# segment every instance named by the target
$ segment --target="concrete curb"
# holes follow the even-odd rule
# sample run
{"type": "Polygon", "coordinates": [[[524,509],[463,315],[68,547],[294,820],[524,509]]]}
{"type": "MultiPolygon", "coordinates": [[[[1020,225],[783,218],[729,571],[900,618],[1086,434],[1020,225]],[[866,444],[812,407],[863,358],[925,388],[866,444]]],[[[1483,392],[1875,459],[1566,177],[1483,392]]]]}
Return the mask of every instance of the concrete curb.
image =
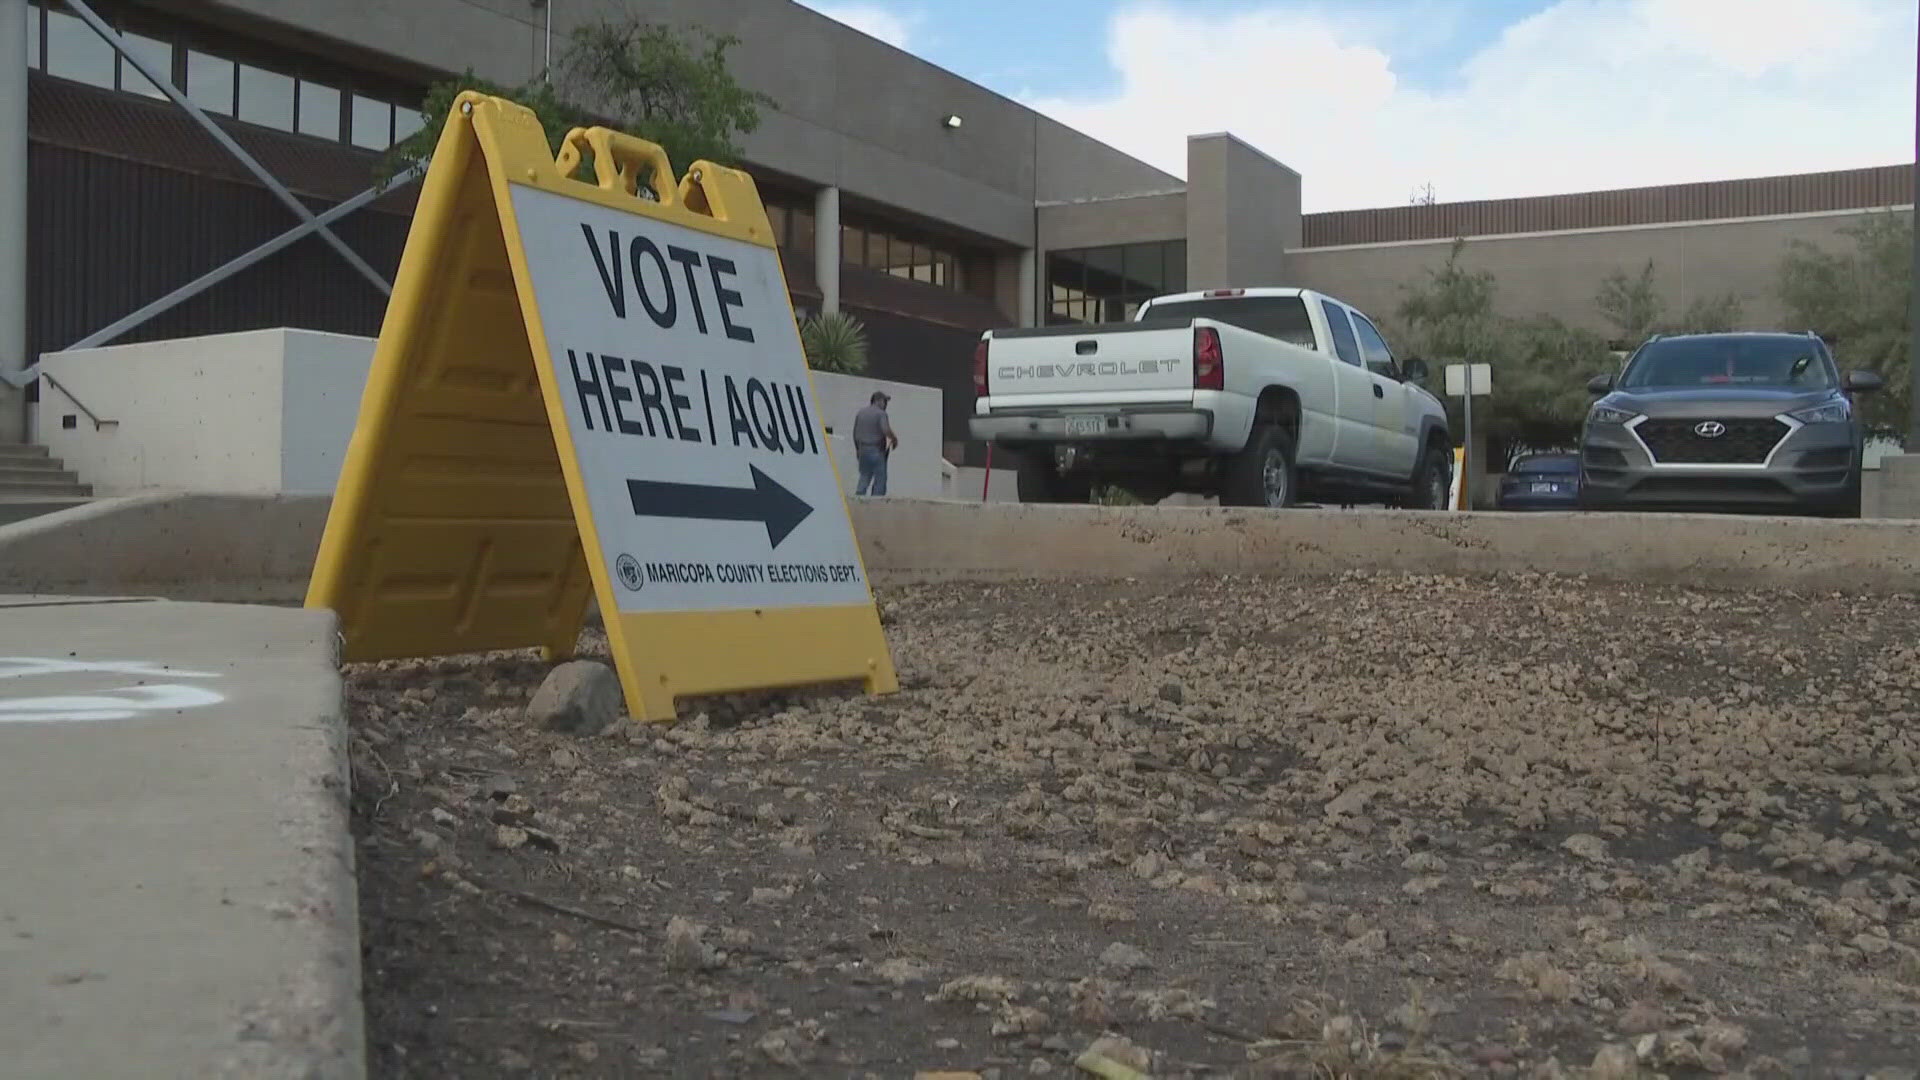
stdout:
{"type": "MultiPolygon", "coordinates": [[[[1920,520],[1839,521],[1710,515],[1423,513],[1388,511],[1267,511],[1197,507],[1097,507],[886,499],[851,501],[852,513],[869,571],[882,578],[1081,577],[1295,571],[1322,574],[1367,570],[1479,575],[1512,572],[1564,573],[1639,582],[1798,590],[1920,592],[1920,520]]],[[[152,495],[115,499],[0,528],[0,592],[146,595],[239,602],[297,603],[303,598],[330,502],[328,496],[152,495]]]]}
{"type": "Polygon", "coordinates": [[[1433,513],[1394,511],[1267,511],[1217,508],[1052,506],[885,500],[857,505],[855,519],[870,573],[896,580],[1055,578],[1292,572],[1331,574],[1359,570],[1479,576],[1519,572],[1560,573],[1651,584],[1814,591],[1905,592],[1920,590],[1920,521],[1835,521],[1702,515],[1433,513]]]}
{"type": "Polygon", "coordinates": [[[0,1032],[9,1077],[208,1077],[360,1080],[365,1074],[365,1043],[344,688],[337,660],[336,622],[330,612],[141,600],[79,602],[57,597],[0,597],[0,647],[8,677],[0,681],[0,839],[0,865],[32,871],[1,875],[0,1032]]]}

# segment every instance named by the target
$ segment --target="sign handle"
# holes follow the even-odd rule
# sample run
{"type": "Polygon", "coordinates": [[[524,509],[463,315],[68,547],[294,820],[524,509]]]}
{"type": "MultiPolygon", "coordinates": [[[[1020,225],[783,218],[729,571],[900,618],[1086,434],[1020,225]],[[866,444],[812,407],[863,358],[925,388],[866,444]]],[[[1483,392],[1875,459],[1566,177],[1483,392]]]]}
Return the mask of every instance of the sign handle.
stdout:
{"type": "Polygon", "coordinates": [[[643,172],[648,186],[661,206],[673,206],[678,197],[671,164],[664,150],[657,144],[600,127],[576,128],[568,132],[555,163],[563,176],[572,176],[588,153],[592,155],[594,171],[599,188],[610,191],[619,190],[636,197],[643,172]]]}

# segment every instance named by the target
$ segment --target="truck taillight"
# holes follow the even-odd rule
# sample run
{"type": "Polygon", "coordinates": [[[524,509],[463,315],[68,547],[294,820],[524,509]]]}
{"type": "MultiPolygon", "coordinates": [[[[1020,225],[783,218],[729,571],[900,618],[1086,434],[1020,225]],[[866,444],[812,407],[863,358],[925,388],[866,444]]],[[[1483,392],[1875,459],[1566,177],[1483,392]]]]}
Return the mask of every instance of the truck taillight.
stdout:
{"type": "Polygon", "coordinates": [[[1195,389],[1224,390],[1224,364],[1221,343],[1217,330],[1212,327],[1203,326],[1194,328],[1193,351],[1193,385],[1195,389]]]}
{"type": "Polygon", "coordinates": [[[986,396],[988,392],[988,367],[989,345],[988,340],[983,338],[977,344],[973,360],[973,379],[976,396],[986,396]]]}

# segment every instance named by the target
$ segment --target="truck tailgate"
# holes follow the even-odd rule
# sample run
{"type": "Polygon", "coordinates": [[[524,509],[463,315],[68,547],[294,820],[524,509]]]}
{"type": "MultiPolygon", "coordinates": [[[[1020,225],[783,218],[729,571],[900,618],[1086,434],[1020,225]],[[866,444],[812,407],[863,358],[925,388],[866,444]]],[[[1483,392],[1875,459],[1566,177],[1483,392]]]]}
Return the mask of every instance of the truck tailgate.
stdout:
{"type": "Polygon", "coordinates": [[[1071,407],[1079,401],[1103,404],[1191,401],[1193,331],[1189,320],[1093,327],[1052,327],[993,331],[987,361],[989,408],[1071,407]]]}

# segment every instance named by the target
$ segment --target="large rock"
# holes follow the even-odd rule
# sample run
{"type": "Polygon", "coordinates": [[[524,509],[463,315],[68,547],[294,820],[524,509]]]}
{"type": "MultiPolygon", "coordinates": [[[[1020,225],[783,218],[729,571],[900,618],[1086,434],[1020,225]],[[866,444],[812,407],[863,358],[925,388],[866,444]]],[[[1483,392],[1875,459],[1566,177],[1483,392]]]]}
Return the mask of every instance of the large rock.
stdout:
{"type": "Polygon", "coordinates": [[[551,670],[525,709],[528,719],[550,729],[574,734],[589,735],[604,731],[623,715],[624,701],[619,678],[609,666],[598,662],[576,660],[561,664],[551,670]]]}

